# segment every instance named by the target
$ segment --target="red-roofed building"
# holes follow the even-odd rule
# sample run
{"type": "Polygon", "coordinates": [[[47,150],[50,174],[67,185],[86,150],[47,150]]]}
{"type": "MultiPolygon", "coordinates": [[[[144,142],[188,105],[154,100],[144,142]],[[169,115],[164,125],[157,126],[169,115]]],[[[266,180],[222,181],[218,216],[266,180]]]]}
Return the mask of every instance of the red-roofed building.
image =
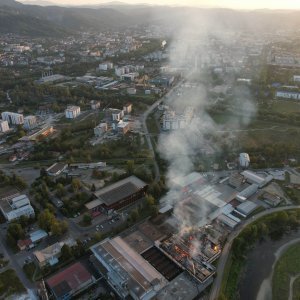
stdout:
{"type": "Polygon", "coordinates": [[[60,300],[64,300],[71,299],[75,295],[81,292],[95,282],[95,279],[91,273],[79,262],[72,265],[60,272],[46,280],[46,283],[49,288],[55,299],[60,300]]]}

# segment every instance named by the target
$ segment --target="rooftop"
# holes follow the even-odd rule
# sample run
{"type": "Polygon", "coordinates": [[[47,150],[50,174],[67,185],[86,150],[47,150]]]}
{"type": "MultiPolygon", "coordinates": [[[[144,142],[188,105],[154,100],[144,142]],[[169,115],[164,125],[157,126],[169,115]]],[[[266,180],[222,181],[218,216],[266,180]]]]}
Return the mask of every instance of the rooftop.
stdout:
{"type": "Polygon", "coordinates": [[[95,245],[91,249],[96,256],[100,257],[108,265],[110,269],[117,273],[121,279],[127,282],[128,289],[129,289],[133,292],[140,298],[146,293],[154,288],[159,282],[161,286],[165,286],[167,282],[161,274],[157,271],[145,260],[136,252],[120,237],[116,237],[113,239],[107,239],[95,245]]]}
{"type": "Polygon", "coordinates": [[[84,284],[93,279],[93,277],[85,267],[79,262],[78,262],[51,277],[46,281],[48,285],[54,292],[57,297],[63,296],[71,291],[75,291],[79,289],[84,284]]]}
{"type": "Polygon", "coordinates": [[[55,174],[56,173],[63,170],[66,166],[66,164],[64,163],[55,163],[52,165],[46,170],[47,172],[55,174]]]}
{"type": "Polygon", "coordinates": [[[124,179],[106,187],[94,193],[94,195],[98,198],[104,203],[109,206],[137,192],[146,186],[147,186],[147,184],[138,178],[134,176],[130,176],[130,177],[124,179]]]}

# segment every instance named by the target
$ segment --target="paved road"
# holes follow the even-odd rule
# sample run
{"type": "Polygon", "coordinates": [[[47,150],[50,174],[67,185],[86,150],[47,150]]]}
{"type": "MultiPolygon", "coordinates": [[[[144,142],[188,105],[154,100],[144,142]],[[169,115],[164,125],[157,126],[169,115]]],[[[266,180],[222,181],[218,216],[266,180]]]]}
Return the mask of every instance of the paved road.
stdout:
{"type": "Polygon", "coordinates": [[[147,127],[147,122],[146,124],[147,119],[152,112],[165,100],[171,95],[178,86],[180,86],[183,81],[183,80],[179,82],[166,93],[162,98],[158,100],[147,109],[142,116],[142,123],[145,135],[146,140],[148,145],[148,147],[152,155],[154,164],[155,172],[155,181],[159,181],[160,177],[160,174],[159,167],[156,161],[155,157],[155,153],[153,145],[151,141],[151,136],[147,127]]]}
{"type": "MultiPolygon", "coordinates": [[[[28,280],[23,270],[18,261],[18,259],[16,259],[16,255],[10,248],[6,243],[6,239],[1,230],[0,231],[0,248],[6,259],[9,259],[9,263],[7,267],[5,268],[10,268],[14,270],[17,274],[17,275],[25,287],[29,290],[32,290],[36,287],[33,283],[28,280]]],[[[28,255],[25,251],[25,256],[28,255]]]]}
{"type": "Polygon", "coordinates": [[[254,216],[250,219],[249,219],[240,226],[229,235],[227,242],[222,251],[222,253],[219,259],[217,269],[217,276],[213,284],[210,295],[210,300],[216,300],[218,297],[220,290],[224,273],[225,266],[229,255],[233,240],[236,238],[245,227],[254,222],[258,219],[264,216],[271,214],[275,212],[283,211],[293,209],[300,209],[300,205],[295,207],[295,205],[293,206],[288,206],[280,207],[264,211],[254,216]]]}

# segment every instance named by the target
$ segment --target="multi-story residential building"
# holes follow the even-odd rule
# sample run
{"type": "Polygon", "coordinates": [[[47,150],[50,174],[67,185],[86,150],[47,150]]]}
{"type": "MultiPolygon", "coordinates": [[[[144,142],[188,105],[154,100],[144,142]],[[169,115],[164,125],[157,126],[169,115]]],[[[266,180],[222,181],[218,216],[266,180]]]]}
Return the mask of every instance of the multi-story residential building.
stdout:
{"type": "Polygon", "coordinates": [[[100,107],[100,101],[95,100],[91,100],[90,103],[92,111],[93,110],[99,109],[100,107]]]}
{"type": "Polygon", "coordinates": [[[8,122],[4,120],[0,120],[0,132],[4,132],[2,133],[9,131],[9,127],[8,122]]]}
{"type": "Polygon", "coordinates": [[[282,98],[289,99],[300,100],[300,94],[299,92],[283,91],[277,91],[276,94],[276,98],[282,98]]]}
{"type": "Polygon", "coordinates": [[[36,117],[31,115],[32,116],[28,116],[24,118],[24,128],[28,130],[32,129],[37,126],[37,121],[36,117]]]}
{"type": "Polygon", "coordinates": [[[69,106],[65,111],[65,117],[69,119],[73,119],[79,116],[81,111],[79,106],[69,106]]]}
{"type": "Polygon", "coordinates": [[[131,103],[127,103],[127,104],[123,106],[123,110],[124,114],[130,114],[132,111],[132,104],[131,103]]]}
{"type": "Polygon", "coordinates": [[[108,129],[107,123],[100,123],[99,125],[94,128],[94,133],[96,137],[101,137],[108,129]]]}
{"type": "Polygon", "coordinates": [[[2,114],[1,115],[3,120],[8,122],[10,124],[15,125],[19,125],[24,123],[24,116],[22,114],[10,112],[2,112],[2,114]]]}

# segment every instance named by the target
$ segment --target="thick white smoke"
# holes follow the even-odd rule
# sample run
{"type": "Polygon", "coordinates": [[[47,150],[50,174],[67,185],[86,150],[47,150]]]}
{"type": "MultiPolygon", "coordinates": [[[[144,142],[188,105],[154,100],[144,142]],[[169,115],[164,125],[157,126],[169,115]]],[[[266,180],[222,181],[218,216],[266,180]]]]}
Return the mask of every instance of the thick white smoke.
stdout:
{"type": "MultiPolygon", "coordinates": [[[[207,91],[211,86],[204,85],[203,81],[199,80],[204,74],[205,66],[213,65],[214,56],[217,51],[213,48],[217,39],[227,45],[226,46],[230,45],[230,41],[225,38],[225,28],[216,28],[214,20],[205,20],[197,18],[197,16],[189,16],[181,28],[180,32],[177,31],[172,43],[169,47],[170,51],[169,67],[180,69],[182,75],[186,83],[191,82],[193,83],[187,87],[179,90],[170,97],[167,102],[177,113],[183,114],[186,108],[192,107],[194,111],[194,117],[190,123],[186,128],[165,133],[160,136],[159,143],[159,150],[161,157],[167,160],[169,164],[167,175],[167,180],[170,191],[160,202],[164,205],[170,204],[174,209],[174,214],[180,225],[179,232],[185,227],[195,226],[201,219],[205,219],[208,212],[208,208],[205,201],[194,199],[185,200],[173,184],[175,178],[182,178],[194,170],[194,158],[201,155],[201,149],[211,148],[217,152],[220,151],[220,144],[229,142],[223,139],[224,129],[224,125],[220,126],[213,120],[207,112],[207,108],[211,104],[208,96],[207,91]],[[214,135],[214,139],[208,137],[214,135]]],[[[249,124],[255,113],[255,106],[251,98],[250,90],[247,87],[243,86],[232,89],[234,105],[242,112],[240,119],[233,125],[229,119],[230,126],[233,130],[249,124]]],[[[220,56],[227,55],[219,49],[220,56]]],[[[222,57],[218,60],[222,63],[222,57]]]]}

